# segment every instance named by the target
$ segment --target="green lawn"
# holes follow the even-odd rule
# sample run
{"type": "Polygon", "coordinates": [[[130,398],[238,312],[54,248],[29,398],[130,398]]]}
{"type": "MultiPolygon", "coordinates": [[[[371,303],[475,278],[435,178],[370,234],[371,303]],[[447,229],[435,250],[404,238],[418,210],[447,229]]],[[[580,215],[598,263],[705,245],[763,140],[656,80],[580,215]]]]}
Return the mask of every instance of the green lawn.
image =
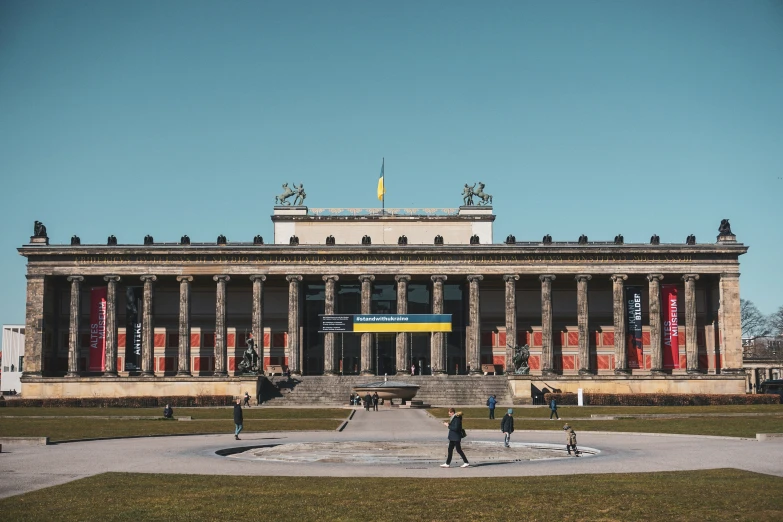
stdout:
{"type": "MultiPolygon", "coordinates": [[[[233,420],[227,419],[195,421],[181,421],[65,418],[39,419],[22,417],[11,419],[0,419],[0,436],[11,437],[49,437],[52,442],[81,439],[165,435],[233,433],[235,428],[233,420]]],[[[341,424],[343,420],[327,419],[279,419],[271,420],[249,419],[245,417],[243,434],[252,432],[334,430],[341,424]]]]}
{"type": "MultiPolygon", "coordinates": [[[[56,407],[49,408],[37,407],[1,407],[0,412],[0,418],[8,416],[116,416],[162,416],[162,408],[94,408],[56,407]]],[[[245,419],[342,419],[348,416],[351,410],[338,408],[274,408],[252,407],[243,409],[243,415],[245,419]]],[[[233,406],[212,408],[174,408],[175,417],[182,416],[190,416],[194,419],[233,419],[233,406]]]]}
{"type": "Polygon", "coordinates": [[[421,479],[405,478],[256,477],[107,473],[30,493],[0,500],[0,511],[4,520],[25,521],[127,521],[150,520],[183,521],[219,520],[224,521],[392,520],[397,521],[508,520],[697,521],[726,520],[739,521],[780,520],[783,515],[783,478],[730,469],[722,470],[553,477],[421,479]]]}
{"type": "MultiPolygon", "coordinates": [[[[622,406],[558,406],[558,413],[561,417],[580,418],[589,417],[594,414],[599,415],[612,415],[619,416],[631,414],[690,414],[751,413],[775,414],[783,415],[783,404],[774,405],[736,405],[714,406],[662,406],[644,407],[622,406]]],[[[549,408],[545,406],[533,407],[498,406],[495,411],[496,417],[501,418],[509,407],[513,409],[515,418],[548,419],[550,414],[549,408]]],[[[464,418],[488,418],[488,407],[469,407],[460,409],[463,413],[464,418]]],[[[437,417],[447,417],[448,408],[430,408],[428,412],[437,417]]]]}

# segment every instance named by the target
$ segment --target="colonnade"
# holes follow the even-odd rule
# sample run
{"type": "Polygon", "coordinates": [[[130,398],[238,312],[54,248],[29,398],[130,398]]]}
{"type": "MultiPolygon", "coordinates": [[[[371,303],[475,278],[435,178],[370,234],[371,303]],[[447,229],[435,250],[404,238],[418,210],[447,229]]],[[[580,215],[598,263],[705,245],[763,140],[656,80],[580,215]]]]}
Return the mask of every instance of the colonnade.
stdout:
{"type": "MultiPolygon", "coordinates": [[[[577,292],[577,316],[579,343],[578,374],[591,374],[597,370],[591,366],[589,336],[588,286],[596,277],[608,277],[612,281],[615,373],[629,373],[626,351],[626,306],[623,286],[629,275],[621,273],[600,276],[586,273],[573,275],[577,292]]],[[[742,367],[741,350],[732,350],[733,344],[740,344],[738,274],[721,274],[719,286],[720,294],[719,321],[724,354],[724,368],[738,369],[742,367]]],[[[481,373],[480,354],[481,336],[480,292],[484,274],[471,274],[466,277],[468,288],[468,320],[466,336],[466,361],[471,374],[481,373]]],[[[541,371],[543,375],[555,375],[553,332],[552,284],[559,275],[540,273],[542,338],[541,371]]],[[[660,284],[665,275],[658,273],[645,274],[649,285],[649,312],[651,372],[663,373],[663,358],[660,284]]],[[[288,286],[288,335],[287,350],[292,374],[301,374],[300,338],[300,287],[304,276],[297,274],[285,275],[288,286]]],[[[676,278],[684,282],[686,371],[699,372],[696,319],[696,284],[699,274],[684,274],[676,278]]],[[[190,307],[192,275],[181,275],[176,278],[179,283],[179,315],[178,376],[190,376],[190,307]]],[[[213,276],[216,286],[215,335],[215,376],[227,376],[226,311],[226,288],[232,276],[219,274],[213,276]]],[[[140,277],[143,284],[142,376],[154,376],[154,319],[151,307],[157,275],[147,274],[140,277]]],[[[106,342],[105,377],[117,377],[117,331],[116,296],[120,275],[107,275],[106,342]]],[[[520,274],[498,274],[486,277],[502,277],[505,287],[506,371],[513,371],[513,353],[517,338],[516,287],[520,274]]],[[[70,303],[68,376],[78,376],[77,355],[81,285],[85,278],[81,274],[68,277],[71,292],[70,303]]],[[[249,276],[252,283],[252,332],[255,339],[264,339],[264,285],[268,276],[255,274],[249,276]]],[[[443,333],[433,332],[430,341],[432,374],[446,374],[446,350],[443,333]]],[[[338,374],[334,333],[325,333],[324,338],[324,373],[329,376],[338,374]]],[[[436,274],[430,276],[432,283],[432,313],[439,314],[444,312],[443,283],[453,276],[436,274]]],[[[322,276],[325,286],[325,314],[335,314],[336,283],[347,276],[328,274],[322,276]]],[[[372,375],[372,333],[361,333],[361,375],[372,375]]],[[[357,276],[361,284],[361,313],[370,314],[374,274],[362,274],[357,276]]],[[[398,315],[408,311],[407,294],[411,275],[395,275],[398,315]]],[[[410,355],[409,337],[400,332],[396,336],[396,363],[399,370],[406,368],[410,355]]],[[[32,284],[40,284],[40,278],[28,279],[28,298],[32,284]]]]}

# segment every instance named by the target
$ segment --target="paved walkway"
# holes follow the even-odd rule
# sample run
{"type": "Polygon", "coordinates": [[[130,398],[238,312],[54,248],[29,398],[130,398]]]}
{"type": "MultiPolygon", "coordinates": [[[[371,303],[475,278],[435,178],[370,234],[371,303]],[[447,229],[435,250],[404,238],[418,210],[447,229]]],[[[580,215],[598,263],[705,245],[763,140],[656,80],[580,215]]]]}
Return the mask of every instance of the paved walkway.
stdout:
{"type": "MultiPolygon", "coordinates": [[[[446,427],[422,410],[393,409],[376,412],[358,410],[343,431],[259,433],[244,433],[241,441],[234,441],[233,434],[138,438],[65,443],[46,446],[17,446],[4,444],[0,460],[0,498],[15,495],[105,472],[178,473],[216,475],[330,476],[346,477],[369,476],[439,478],[456,477],[531,476],[594,473],[615,473],[732,468],[783,476],[783,438],[761,443],[751,439],[687,436],[579,432],[579,444],[600,450],[600,454],[594,457],[506,463],[489,463],[464,469],[456,468],[445,469],[427,465],[383,464],[297,463],[257,462],[221,457],[215,451],[228,448],[248,448],[261,445],[306,442],[376,441],[441,441],[446,451],[446,427]]],[[[511,439],[515,442],[564,444],[564,433],[555,431],[516,431],[511,439]]],[[[500,431],[471,430],[470,440],[503,442],[500,431]]]]}

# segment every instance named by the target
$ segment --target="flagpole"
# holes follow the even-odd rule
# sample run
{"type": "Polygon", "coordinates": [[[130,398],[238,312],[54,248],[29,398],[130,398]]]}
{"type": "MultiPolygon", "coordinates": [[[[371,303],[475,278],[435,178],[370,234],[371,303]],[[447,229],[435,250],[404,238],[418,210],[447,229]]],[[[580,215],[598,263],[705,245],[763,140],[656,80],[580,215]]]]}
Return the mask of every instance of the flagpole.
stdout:
{"type": "Polygon", "coordinates": [[[385,185],[386,187],[385,178],[385,156],[382,160],[383,182],[382,204],[382,216],[385,215],[385,185]]]}

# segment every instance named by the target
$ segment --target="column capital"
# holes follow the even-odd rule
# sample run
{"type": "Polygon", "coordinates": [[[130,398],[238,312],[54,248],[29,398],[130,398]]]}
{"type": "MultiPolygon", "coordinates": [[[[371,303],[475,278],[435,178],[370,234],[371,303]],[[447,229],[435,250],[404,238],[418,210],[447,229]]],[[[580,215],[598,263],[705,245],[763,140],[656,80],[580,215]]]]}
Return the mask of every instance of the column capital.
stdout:
{"type": "Polygon", "coordinates": [[[156,275],[143,275],[139,277],[141,281],[146,283],[147,282],[154,282],[158,279],[156,275]]]}
{"type": "Polygon", "coordinates": [[[475,282],[479,282],[483,280],[484,276],[475,274],[473,275],[468,275],[467,278],[468,282],[472,283],[475,282]]]}
{"type": "Polygon", "coordinates": [[[339,280],[339,276],[337,275],[323,275],[322,278],[322,280],[326,282],[331,281],[335,281],[335,282],[339,280]]]}
{"type": "Polygon", "coordinates": [[[695,281],[699,279],[699,274],[684,274],[681,279],[687,282],[691,281],[695,281]]]}
{"type": "Polygon", "coordinates": [[[117,275],[108,275],[103,277],[103,279],[108,282],[119,282],[121,278],[117,275]]]}
{"type": "Polygon", "coordinates": [[[83,276],[73,275],[75,276],[68,276],[67,279],[68,282],[81,282],[85,279],[84,278],[83,276]]]}
{"type": "Polygon", "coordinates": [[[661,281],[664,277],[664,275],[660,274],[648,274],[647,277],[648,281],[652,282],[655,281],[661,281]]]}
{"type": "Polygon", "coordinates": [[[555,280],[556,276],[553,274],[544,274],[539,276],[540,281],[544,282],[546,281],[551,282],[555,280]]]}
{"type": "Polygon", "coordinates": [[[257,280],[261,281],[262,283],[267,280],[266,279],[266,275],[260,274],[256,274],[249,276],[249,278],[253,283],[257,280]]]}
{"type": "Polygon", "coordinates": [[[228,275],[214,275],[212,279],[216,282],[222,282],[220,281],[226,282],[230,281],[230,276],[228,275]]]}
{"type": "Polygon", "coordinates": [[[395,277],[395,281],[399,283],[400,282],[408,282],[411,280],[411,276],[409,275],[396,275],[395,277]]]}
{"type": "Polygon", "coordinates": [[[371,282],[375,280],[375,275],[364,274],[358,276],[358,279],[363,283],[367,282],[371,282]]]}
{"type": "Polygon", "coordinates": [[[520,277],[518,274],[507,274],[503,275],[503,280],[507,282],[510,281],[518,281],[520,277]]]}
{"type": "Polygon", "coordinates": [[[181,283],[181,282],[185,281],[188,282],[192,282],[194,278],[192,277],[194,276],[186,275],[181,275],[176,277],[176,280],[181,283]]]}
{"type": "Polygon", "coordinates": [[[286,275],[286,281],[290,283],[295,282],[300,282],[303,280],[303,276],[299,275],[286,275]]]}
{"type": "Polygon", "coordinates": [[[584,281],[588,281],[592,279],[592,275],[588,274],[578,274],[575,276],[575,280],[579,282],[584,281]]]}
{"type": "Polygon", "coordinates": [[[448,279],[447,275],[431,275],[431,280],[435,283],[442,283],[448,279]]]}
{"type": "Polygon", "coordinates": [[[614,282],[620,282],[624,281],[628,279],[628,276],[625,274],[611,274],[610,279],[614,282]]]}

